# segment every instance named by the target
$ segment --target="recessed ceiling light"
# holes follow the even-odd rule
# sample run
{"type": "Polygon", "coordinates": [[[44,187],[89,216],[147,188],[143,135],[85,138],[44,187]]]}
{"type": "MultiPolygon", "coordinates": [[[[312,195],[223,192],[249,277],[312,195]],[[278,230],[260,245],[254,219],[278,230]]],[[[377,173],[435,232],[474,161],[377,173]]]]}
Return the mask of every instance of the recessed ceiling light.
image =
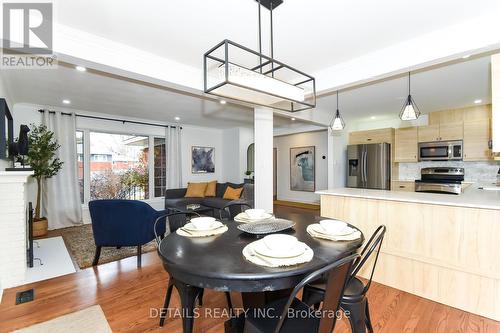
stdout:
{"type": "Polygon", "coordinates": [[[291,120],[294,121],[297,119],[292,117],[291,120]]]}
{"type": "Polygon", "coordinates": [[[87,70],[86,67],[82,66],[76,66],[75,68],[77,71],[84,72],[87,70]]]}
{"type": "Polygon", "coordinates": [[[476,104],[478,104],[482,103],[482,99],[478,99],[474,100],[475,105],[476,104]]]}
{"type": "Polygon", "coordinates": [[[177,116],[175,117],[174,118],[175,121],[180,121],[180,117],[177,116]]]}
{"type": "Polygon", "coordinates": [[[220,104],[225,105],[227,102],[224,100],[220,100],[220,104]]]}
{"type": "Polygon", "coordinates": [[[71,101],[67,99],[63,99],[62,102],[64,104],[71,104],[71,101]]]}
{"type": "Polygon", "coordinates": [[[371,116],[370,119],[374,120],[375,118],[376,120],[376,116],[371,116]]]}
{"type": "Polygon", "coordinates": [[[472,55],[468,54],[461,57],[464,59],[466,59],[470,57],[472,55]]]}

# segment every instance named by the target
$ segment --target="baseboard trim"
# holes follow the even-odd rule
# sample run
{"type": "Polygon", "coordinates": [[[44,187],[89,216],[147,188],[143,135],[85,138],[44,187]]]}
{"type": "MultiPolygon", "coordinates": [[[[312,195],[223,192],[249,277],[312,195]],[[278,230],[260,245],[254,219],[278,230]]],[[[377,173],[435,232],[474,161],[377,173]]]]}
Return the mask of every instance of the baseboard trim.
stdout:
{"type": "Polygon", "coordinates": [[[306,203],[296,202],[281,200],[275,200],[273,204],[277,205],[292,207],[308,209],[315,210],[321,209],[319,204],[306,203]]]}

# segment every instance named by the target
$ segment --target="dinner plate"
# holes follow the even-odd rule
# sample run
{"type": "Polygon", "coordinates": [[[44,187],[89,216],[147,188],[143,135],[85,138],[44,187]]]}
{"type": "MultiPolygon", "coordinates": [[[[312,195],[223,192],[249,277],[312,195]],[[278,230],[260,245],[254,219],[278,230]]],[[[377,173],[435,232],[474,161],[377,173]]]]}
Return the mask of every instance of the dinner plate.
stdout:
{"type": "Polygon", "coordinates": [[[295,224],[295,222],[287,220],[281,219],[276,219],[268,221],[251,223],[246,223],[240,224],[236,227],[240,230],[247,233],[252,234],[260,235],[273,233],[285,230],[292,228],[295,224]]]}
{"type": "Polygon", "coordinates": [[[208,229],[200,229],[195,227],[193,223],[190,222],[183,226],[182,228],[187,230],[190,231],[198,232],[203,231],[208,231],[216,229],[224,225],[219,221],[214,221],[208,229]]]}
{"type": "Polygon", "coordinates": [[[344,236],[349,235],[355,232],[357,230],[356,229],[349,227],[347,227],[340,231],[336,233],[330,233],[325,230],[320,224],[313,224],[312,227],[313,231],[328,236],[344,236]]]}
{"type": "Polygon", "coordinates": [[[305,253],[306,249],[306,244],[299,242],[297,246],[285,252],[274,251],[268,248],[262,240],[258,240],[260,241],[256,241],[253,250],[259,255],[272,258],[290,258],[297,257],[305,253]]]}

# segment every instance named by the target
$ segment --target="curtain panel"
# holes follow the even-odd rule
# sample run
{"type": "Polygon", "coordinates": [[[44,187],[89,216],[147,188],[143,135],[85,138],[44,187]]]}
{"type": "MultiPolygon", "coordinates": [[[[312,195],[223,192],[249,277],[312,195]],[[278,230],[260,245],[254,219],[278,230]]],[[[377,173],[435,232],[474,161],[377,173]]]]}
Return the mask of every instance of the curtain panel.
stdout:
{"type": "Polygon", "coordinates": [[[62,115],[60,111],[52,112],[45,110],[43,118],[43,124],[47,126],[48,130],[54,132],[54,137],[60,145],[56,156],[64,163],[58,174],[51,178],[45,180],[42,185],[42,209],[43,215],[47,217],[50,230],[74,226],[82,223],[82,208],[77,171],[76,128],[76,116],[73,112],[71,115],[62,115]]]}

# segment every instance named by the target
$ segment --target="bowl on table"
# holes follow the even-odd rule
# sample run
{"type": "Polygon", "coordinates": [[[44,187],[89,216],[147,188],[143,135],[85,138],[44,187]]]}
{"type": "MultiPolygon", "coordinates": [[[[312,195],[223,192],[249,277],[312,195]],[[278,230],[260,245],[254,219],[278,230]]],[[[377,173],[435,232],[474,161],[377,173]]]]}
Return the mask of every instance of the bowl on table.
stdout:
{"type": "Polygon", "coordinates": [[[244,211],[250,219],[259,219],[265,216],[265,212],[266,213],[264,209],[248,209],[244,211]]]}
{"type": "Polygon", "coordinates": [[[281,253],[285,253],[292,250],[297,247],[299,243],[298,239],[294,236],[283,234],[275,234],[271,235],[263,237],[263,242],[268,249],[274,252],[281,253]]]}
{"type": "Polygon", "coordinates": [[[196,229],[201,231],[204,230],[211,230],[215,224],[216,223],[216,219],[212,217],[195,217],[197,218],[192,218],[190,222],[196,229]]]}
{"type": "Polygon", "coordinates": [[[344,233],[348,227],[347,223],[339,220],[333,219],[328,219],[326,220],[321,220],[319,223],[324,230],[329,234],[336,235],[344,233]]]}

